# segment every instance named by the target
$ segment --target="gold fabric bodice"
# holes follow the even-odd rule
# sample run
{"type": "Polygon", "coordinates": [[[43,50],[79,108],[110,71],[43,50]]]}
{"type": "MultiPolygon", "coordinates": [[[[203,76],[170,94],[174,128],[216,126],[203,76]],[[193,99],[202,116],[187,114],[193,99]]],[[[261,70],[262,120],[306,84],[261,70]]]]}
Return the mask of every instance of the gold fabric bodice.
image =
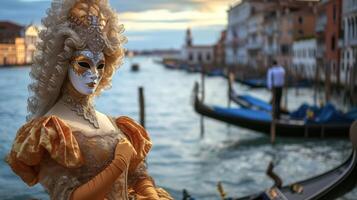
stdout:
{"type": "MultiPolygon", "coordinates": [[[[51,159],[48,159],[41,163],[41,168],[39,181],[54,199],[69,199],[69,196],[74,189],[87,182],[107,167],[113,159],[115,147],[119,138],[127,137],[119,130],[106,133],[102,133],[100,130],[91,132],[92,133],[85,132],[79,128],[70,126],[73,134],[78,143],[84,159],[84,164],[79,168],[72,169],[58,166],[58,164],[51,159]]],[[[126,170],[116,181],[112,187],[110,193],[105,197],[109,200],[123,200],[128,199],[127,192],[127,180],[128,170],[126,170]]]]}

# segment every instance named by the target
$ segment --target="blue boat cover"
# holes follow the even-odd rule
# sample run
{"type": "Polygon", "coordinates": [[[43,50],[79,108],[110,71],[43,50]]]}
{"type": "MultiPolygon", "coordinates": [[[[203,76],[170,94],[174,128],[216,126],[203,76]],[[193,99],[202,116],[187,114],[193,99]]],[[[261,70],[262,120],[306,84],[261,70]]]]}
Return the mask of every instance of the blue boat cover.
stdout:
{"type": "Polygon", "coordinates": [[[237,117],[253,120],[257,120],[270,122],[271,120],[271,114],[267,112],[263,111],[249,109],[239,108],[226,108],[215,106],[213,106],[214,111],[215,111],[218,113],[226,116],[237,117]]]}
{"type": "Polygon", "coordinates": [[[251,105],[258,108],[259,109],[265,111],[271,112],[272,108],[272,106],[267,102],[258,98],[254,97],[250,95],[241,95],[238,97],[245,101],[249,103],[251,105]]]}
{"type": "Polygon", "coordinates": [[[290,114],[291,119],[303,119],[307,121],[307,123],[327,123],[331,122],[338,123],[350,123],[357,119],[357,109],[354,109],[347,113],[343,113],[335,108],[335,106],[329,103],[324,106],[320,108],[306,104],[301,105],[298,109],[290,114]]]}

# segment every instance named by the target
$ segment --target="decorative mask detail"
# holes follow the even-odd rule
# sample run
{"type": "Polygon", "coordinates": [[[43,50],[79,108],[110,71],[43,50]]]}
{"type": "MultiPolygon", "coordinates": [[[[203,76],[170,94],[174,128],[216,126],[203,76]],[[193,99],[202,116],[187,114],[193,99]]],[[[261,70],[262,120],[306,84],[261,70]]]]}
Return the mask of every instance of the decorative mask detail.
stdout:
{"type": "Polygon", "coordinates": [[[84,95],[89,95],[94,94],[96,90],[102,77],[104,72],[105,62],[105,58],[103,53],[99,53],[88,50],[83,50],[81,51],[76,51],[70,67],[68,72],[69,74],[69,78],[74,88],[80,93],[84,95]]]}

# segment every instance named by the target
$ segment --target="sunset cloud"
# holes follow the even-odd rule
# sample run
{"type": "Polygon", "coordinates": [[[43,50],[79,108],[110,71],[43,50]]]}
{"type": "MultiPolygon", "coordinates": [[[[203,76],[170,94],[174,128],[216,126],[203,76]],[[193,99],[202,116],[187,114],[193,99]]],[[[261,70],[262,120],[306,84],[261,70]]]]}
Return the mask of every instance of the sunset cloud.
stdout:
{"type": "Polygon", "coordinates": [[[140,12],[127,12],[120,14],[120,18],[127,28],[129,30],[139,31],[152,30],[180,30],[185,29],[189,27],[205,27],[221,25],[226,25],[226,17],[225,12],[215,11],[217,12],[206,12],[190,10],[191,11],[184,11],[172,12],[169,10],[163,10],[151,10],[140,12]]]}
{"type": "MultiPolygon", "coordinates": [[[[182,41],[176,38],[183,38],[185,30],[189,27],[193,28],[193,33],[198,35],[197,40],[203,43],[209,43],[216,40],[220,32],[226,25],[227,11],[230,5],[238,0],[151,0],[147,1],[139,0],[110,0],[112,7],[119,12],[120,21],[126,26],[126,33],[129,38],[128,48],[150,48],[154,45],[161,48],[168,47],[181,47],[182,41]]],[[[46,9],[50,6],[50,0],[1,0],[0,13],[0,20],[10,20],[25,25],[31,23],[40,24],[41,19],[45,14],[46,9]]]]}

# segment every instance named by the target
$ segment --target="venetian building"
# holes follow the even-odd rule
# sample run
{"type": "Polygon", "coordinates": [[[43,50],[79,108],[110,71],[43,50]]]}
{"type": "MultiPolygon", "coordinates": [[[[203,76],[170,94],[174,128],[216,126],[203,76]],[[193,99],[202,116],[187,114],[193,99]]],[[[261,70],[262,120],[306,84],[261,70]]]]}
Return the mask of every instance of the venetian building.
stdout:
{"type": "Polygon", "coordinates": [[[344,36],[343,34],[344,39],[341,44],[342,48],[341,57],[341,77],[344,85],[356,85],[357,67],[357,9],[357,0],[343,0],[342,17],[342,27],[344,31],[344,36]]]}
{"type": "Polygon", "coordinates": [[[24,27],[14,23],[6,21],[0,21],[0,65],[9,65],[24,64],[25,62],[25,42],[23,38],[24,34],[24,27]]]}
{"type": "MultiPolygon", "coordinates": [[[[317,9],[317,14],[318,16],[316,26],[317,52],[317,59],[318,71],[319,76],[318,79],[324,81],[325,83],[326,90],[329,90],[331,83],[336,84],[340,84],[341,82],[340,54],[339,40],[342,36],[341,26],[341,22],[342,0],[323,0],[319,2],[317,9]]],[[[329,99],[330,98],[328,93],[326,93],[326,98],[329,99]]]]}
{"type": "Polygon", "coordinates": [[[182,59],[188,64],[192,66],[196,66],[201,67],[204,65],[209,65],[213,64],[214,60],[214,47],[211,45],[194,45],[193,43],[193,39],[191,31],[191,29],[187,29],[186,34],[186,41],[181,53],[182,55],[182,59]]]}
{"type": "Polygon", "coordinates": [[[0,24],[0,66],[22,65],[31,64],[35,49],[35,45],[38,37],[38,28],[32,25],[25,27],[12,22],[5,21],[1,21],[0,24]]]}
{"type": "Polygon", "coordinates": [[[36,26],[32,25],[30,25],[26,28],[25,32],[25,36],[26,54],[25,52],[26,59],[26,63],[31,64],[33,61],[34,53],[36,49],[36,43],[38,39],[38,36],[39,30],[36,26]]]}

